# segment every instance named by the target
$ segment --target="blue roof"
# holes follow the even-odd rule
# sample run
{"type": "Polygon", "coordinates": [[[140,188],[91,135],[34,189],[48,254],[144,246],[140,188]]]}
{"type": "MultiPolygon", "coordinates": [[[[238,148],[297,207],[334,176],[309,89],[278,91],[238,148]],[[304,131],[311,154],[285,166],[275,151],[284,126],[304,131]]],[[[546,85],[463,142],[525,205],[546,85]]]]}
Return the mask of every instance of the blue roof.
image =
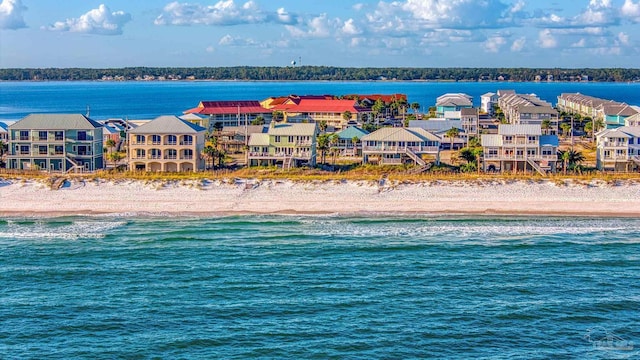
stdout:
{"type": "Polygon", "coordinates": [[[541,135],[540,138],[540,146],[553,146],[557,147],[559,143],[559,141],[557,135],[541,135]]]}
{"type": "Polygon", "coordinates": [[[369,132],[365,130],[358,127],[352,126],[351,126],[337,133],[339,139],[347,140],[351,140],[352,138],[356,137],[359,139],[365,135],[369,134],[369,132]]]}

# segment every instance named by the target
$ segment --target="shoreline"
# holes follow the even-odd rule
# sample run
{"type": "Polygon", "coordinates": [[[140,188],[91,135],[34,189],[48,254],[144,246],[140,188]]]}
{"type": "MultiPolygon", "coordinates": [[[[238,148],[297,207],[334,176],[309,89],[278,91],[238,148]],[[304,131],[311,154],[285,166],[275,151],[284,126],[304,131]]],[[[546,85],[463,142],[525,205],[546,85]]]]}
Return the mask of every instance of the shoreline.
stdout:
{"type": "Polygon", "coordinates": [[[460,181],[414,182],[409,183],[388,181],[382,185],[378,182],[362,180],[326,181],[258,180],[253,179],[158,181],[126,180],[112,181],[97,179],[88,180],[76,179],[66,181],[60,189],[53,190],[43,181],[30,179],[0,181],[0,217],[123,216],[173,217],[240,216],[282,215],[287,216],[329,216],[368,217],[510,216],[599,217],[640,218],[640,183],[629,181],[610,185],[602,181],[558,183],[551,181],[532,182],[521,180],[480,183],[460,181]]]}

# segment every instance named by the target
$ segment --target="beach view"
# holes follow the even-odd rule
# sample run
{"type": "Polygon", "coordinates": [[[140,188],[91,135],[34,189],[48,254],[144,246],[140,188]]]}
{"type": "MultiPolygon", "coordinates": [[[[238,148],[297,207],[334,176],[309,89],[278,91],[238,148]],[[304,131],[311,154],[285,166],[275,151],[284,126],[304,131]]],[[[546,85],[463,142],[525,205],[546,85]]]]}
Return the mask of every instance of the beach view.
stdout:
{"type": "Polygon", "coordinates": [[[37,0],[2,0],[0,7],[0,294],[0,358],[146,358],[487,358],[639,358],[640,276],[640,74],[637,64],[640,3],[633,0],[595,0],[564,3],[499,0],[361,2],[317,3],[247,1],[64,3],[55,5],[37,0]]]}

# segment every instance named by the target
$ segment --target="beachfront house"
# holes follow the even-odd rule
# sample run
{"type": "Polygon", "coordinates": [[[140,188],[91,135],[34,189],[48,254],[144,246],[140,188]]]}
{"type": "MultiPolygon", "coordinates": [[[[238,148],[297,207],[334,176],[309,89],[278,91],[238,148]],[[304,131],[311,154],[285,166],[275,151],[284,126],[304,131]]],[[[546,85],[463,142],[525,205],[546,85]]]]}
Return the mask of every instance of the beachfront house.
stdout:
{"type": "Polygon", "coordinates": [[[640,126],[640,107],[633,107],[639,112],[636,114],[626,118],[625,121],[625,126],[640,126]]]}
{"type": "Polygon", "coordinates": [[[625,126],[614,129],[606,129],[596,134],[597,147],[596,152],[596,165],[599,170],[626,171],[636,171],[640,169],[640,127],[634,126],[625,126]]]}
{"type": "Polygon", "coordinates": [[[128,154],[129,170],[163,172],[191,172],[203,170],[206,166],[201,154],[204,147],[206,129],[188,121],[182,120],[175,116],[161,116],[136,128],[129,131],[128,136],[129,149],[128,154]]]}
{"type": "Polygon", "coordinates": [[[6,123],[2,122],[0,122],[0,141],[1,141],[6,144],[8,143],[8,126],[6,123]]]}
{"type": "Polygon", "coordinates": [[[370,133],[365,130],[355,126],[350,126],[345,129],[336,133],[337,139],[337,143],[333,147],[339,151],[339,156],[362,156],[362,137],[370,133]]]}
{"type": "Polygon", "coordinates": [[[639,113],[638,109],[625,103],[615,102],[617,101],[603,99],[577,93],[564,93],[558,96],[557,109],[572,114],[578,114],[585,117],[590,117],[594,119],[603,121],[607,129],[612,129],[626,125],[626,119],[639,113]]]}
{"type": "Polygon", "coordinates": [[[9,143],[8,168],[22,170],[44,170],[56,172],[91,172],[103,168],[103,125],[81,114],[31,114],[7,127],[9,132],[9,143]]]}
{"type": "Polygon", "coordinates": [[[407,163],[412,163],[423,166],[430,162],[434,162],[438,164],[440,160],[440,145],[441,139],[436,135],[421,128],[413,127],[404,128],[390,127],[384,127],[362,137],[362,143],[363,163],[373,163],[381,165],[399,165],[407,163]]]}
{"type": "Polygon", "coordinates": [[[279,166],[285,169],[306,165],[311,166],[315,166],[316,162],[316,138],[318,134],[318,128],[316,123],[281,123],[271,122],[266,133],[255,133],[251,134],[248,142],[249,149],[248,160],[248,166],[279,166]]]}
{"type": "Polygon", "coordinates": [[[543,174],[556,171],[558,140],[557,135],[543,135],[540,125],[521,125],[501,124],[498,128],[498,134],[481,134],[481,142],[483,149],[483,170],[488,171],[537,171],[543,174]]]}

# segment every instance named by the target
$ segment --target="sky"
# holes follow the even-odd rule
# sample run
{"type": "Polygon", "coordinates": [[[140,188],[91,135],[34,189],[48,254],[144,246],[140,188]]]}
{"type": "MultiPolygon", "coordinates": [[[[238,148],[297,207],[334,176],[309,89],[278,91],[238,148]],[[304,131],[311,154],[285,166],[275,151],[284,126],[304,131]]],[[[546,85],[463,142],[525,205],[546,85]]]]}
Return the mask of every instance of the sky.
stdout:
{"type": "Polygon", "coordinates": [[[129,66],[167,67],[282,66],[300,65],[354,67],[560,67],[567,68],[640,67],[640,0],[406,0],[384,1],[342,0],[194,0],[182,1],[160,0],[0,0],[0,68],[59,67],[115,68],[129,66]]]}

